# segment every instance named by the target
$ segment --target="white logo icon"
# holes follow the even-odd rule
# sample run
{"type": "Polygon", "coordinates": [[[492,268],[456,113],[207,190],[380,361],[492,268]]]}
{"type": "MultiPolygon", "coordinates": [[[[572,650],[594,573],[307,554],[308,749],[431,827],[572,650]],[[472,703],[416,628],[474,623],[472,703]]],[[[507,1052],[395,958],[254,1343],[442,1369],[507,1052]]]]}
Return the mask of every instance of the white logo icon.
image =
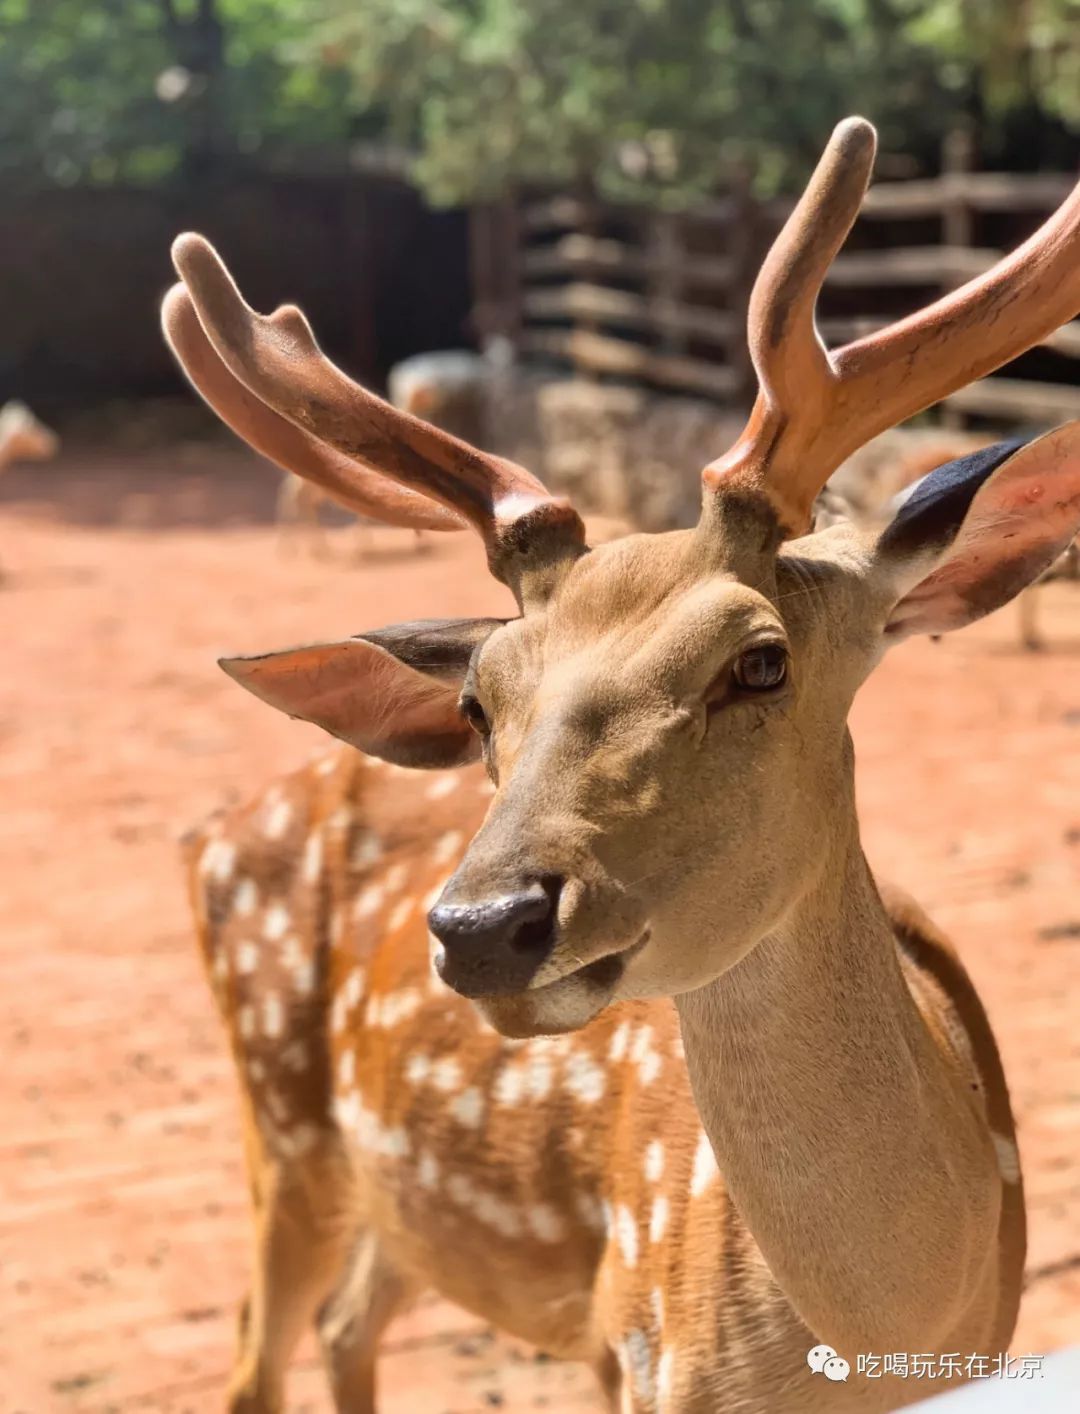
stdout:
{"type": "Polygon", "coordinates": [[[812,1373],[823,1373],[828,1380],[835,1382],[846,1382],[850,1371],[850,1365],[846,1360],[838,1356],[834,1349],[826,1345],[819,1345],[812,1348],[807,1355],[807,1363],[812,1373]]]}

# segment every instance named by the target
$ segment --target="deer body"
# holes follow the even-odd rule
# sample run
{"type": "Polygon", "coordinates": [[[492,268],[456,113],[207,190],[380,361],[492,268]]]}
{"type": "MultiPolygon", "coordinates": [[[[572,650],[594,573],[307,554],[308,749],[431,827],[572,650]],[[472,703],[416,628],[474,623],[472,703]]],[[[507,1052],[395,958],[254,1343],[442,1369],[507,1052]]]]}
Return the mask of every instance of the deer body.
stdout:
{"type": "MultiPolygon", "coordinates": [[[[721,1178],[693,1100],[676,1011],[669,1002],[631,1002],[605,1012],[576,1036],[515,1041],[502,1038],[431,974],[423,903],[453,869],[491,802],[488,782],[476,769],[430,776],[399,772],[340,748],[189,839],[190,878],[206,965],[232,1041],[242,1088],[258,1230],[255,1283],[233,1383],[233,1409],[276,1410],[291,1344],[316,1316],[341,1410],[372,1410],[376,1340],[387,1322],[423,1289],[433,1288],[490,1322],[563,1358],[590,1362],[615,1408],[702,1414],[729,1405],[746,1410],[888,1409],[919,1393],[913,1382],[887,1380],[860,1393],[809,1373],[804,1356],[817,1341],[779,1287],[721,1178]]],[[[953,952],[908,902],[893,895],[890,951],[913,1013],[953,1065],[1001,1160],[992,1239],[980,1254],[979,1297],[949,1333],[966,1352],[1003,1349],[1012,1325],[1024,1254],[1023,1206],[1007,1092],[986,1019],[953,952]]],[[[733,1124],[762,1136],[760,1099],[729,1074],[720,1081],[733,1124]]],[[[898,1202],[888,1240],[901,1241],[910,1213],[898,1202]]],[[[797,1126],[788,1124],[780,1146],[794,1145],[797,1126]]],[[[694,1034],[698,1012],[681,1020],[694,1034]]]]}
{"type": "Polygon", "coordinates": [[[25,460],[41,461],[50,459],[55,456],[59,446],[59,441],[55,434],[38,420],[26,405],[20,402],[9,402],[0,408],[0,470],[16,461],[25,460]]]}
{"type": "MultiPolygon", "coordinates": [[[[623,1134],[618,1117],[648,1105],[639,1092],[605,1106],[617,1128],[588,1125],[610,1195],[594,1303],[575,1329],[599,1331],[625,1372],[623,1407],[679,1411],[895,1407],[915,1397],[915,1385],[890,1391],[862,1373],[833,1384],[789,1364],[808,1334],[845,1356],[882,1349],[945,1353],[1006,1343],[1016,1314],[1023,1249],[1023,1204],[1005,1088],[984,1016],[955,959],[916,911],[885,907],[859,847],[848,711],[860,685],[892,643],[960,628],[1010,600],[1064,552],[1080,529],[1080,423],[984,449],[933,470],[893,505],[885,523],[809,529],[816,497],[840,462],[875,435],[1016,356],[1080,310],[1080,187],[1026,244],[978,279],[881,332],[829,352],[814,325],[817,292],[858,211],[874,160],[874,129],[854,118],[841,124],[762,268],[749,302],[748,341],[761,392],[740,441],[703,471],[702,515],[695,529],[589,545],[581,517],[528,472],[403,415],[349,381],[321,352],[299,310],[255,314],[208,243],[190,234],[173,246],[180,282],[164,301],[165,331],[196,385],[231,425],[315,482],[401,509],[406,493],[463,518],[482,538],[491,572],[513,593],[517,614],[506,619],[426,620],[222,664],[258,698],[394,765],[443,772],[481,759],[495,794],[448,881],[424,895],[435,973],[508,1039],[578,1032],[604,1043],[607,1006],[676,1007],[693,1100],[709,1144],[694,1149],[688,1214],[650,1275],[657,1301],[641,1289],[652,1133],[623,1134]],[[724,1274],[701,1335],[691,1285],[707,1263],[724,1274]],[[698,1231],[694,1201],[715,1184],[723,1219],[698,1231]]],[[[413,1151],[401,1090],[382,1081],[372,1103],[345,1100],[336,1117],[355,1144],[397,1164],[413,1151]]],[[[380,997],[381,943],[364,1023],[390,1030],[420,1004],[417,986],[380,997]]],[[[424,929],[411,897],[381,917],[389,949],[424,929]]],[[[476,1079],[455,1097],[458,1122],[489,1113],[476,1079]]],[[[482,1192],[487,1217],[512,1229],[499,1193],[482,1192]]],[[[328,1058],[340,1085],[355,1078],[339,1044],[328,1058]]],[[[323,843],[295,842],[313,879],[323,843]]],[[[454,796],[445,774],[426,787],[426,804],[454,796]]],[[[259,1321],[264,1350],[288,1343],[259,1321]]]]}

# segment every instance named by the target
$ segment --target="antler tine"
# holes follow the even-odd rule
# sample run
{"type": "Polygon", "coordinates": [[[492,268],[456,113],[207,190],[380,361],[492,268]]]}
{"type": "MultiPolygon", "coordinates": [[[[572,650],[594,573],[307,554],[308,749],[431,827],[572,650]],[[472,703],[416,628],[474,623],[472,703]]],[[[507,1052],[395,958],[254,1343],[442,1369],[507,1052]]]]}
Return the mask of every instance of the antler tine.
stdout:
{"type": "Polygon", "coordinates": [[[196,390],[232,430],[275,464],[322,487],[341,504],[354,511],[392,525],[442,531],[464,530],[465,522],[443,506],[353,462],[276,413],[256,397],[228,371],[204,332],[186,287],[179,283],[166,294],[162,307],[162,327],[167,341],[196,390]]]}
{"type": "Polygon", "coordinates": [[[836,467],[872,437],[1018,356],[1080,310],[1080,185],[1038,232],[989,272],[885,330],[828,353],[814,329],[814,304],[830,263],[854,221],[872,166],[876,139],[872,127],[860,118],[839,124],[808,187],[766,259],[751,297],[747,336],[761,388],[746,428],[734,447],[702,473],[706,491],[748,487],[770,500],[785,535],[800,535],[808,525],[814,498],[836,467]]]}
{"type": "Polygon", "coordinates": [[[872,172],[878,139],[871,124],[860,118],[849,118],[836,127],[805,191],[767,255],[752,290],[748,311],[748,346],[766,406],[786,412],[814,386],[827,387],[832,375],[827,354],[816,329],[814,308],[831,263],[855,222],[872,172]]]}
{"type": "Polygon", "coordinates": [[[482,535],[494,573],[507,579],[507,557],[526,548],[526,531],[541,525],[574,548],[585,545],[582,523],[568,503],[551,497],[541,482],[515,463],[484,453],[394,407],[352,382],[321,352],[301,311],[286,305],[268,317],[257,314],[244,301],[226,267],[206,240],[190,232],[176,239],[172,256],[203,330],[224,366],[247,391],[303,432],[336,449],[346,459],[371,468],[461,514],[482,535]]]}
{"type": "Polygon", "coordinates": [[[1060,207],[1031,237],[989,271],[914,314],[873,335],[844,346],[832,355],[847,411],[859,415],[858,447],[872,436],[989,373],[1030,348],[1080,312],[1080,182],[1060,207]]]}

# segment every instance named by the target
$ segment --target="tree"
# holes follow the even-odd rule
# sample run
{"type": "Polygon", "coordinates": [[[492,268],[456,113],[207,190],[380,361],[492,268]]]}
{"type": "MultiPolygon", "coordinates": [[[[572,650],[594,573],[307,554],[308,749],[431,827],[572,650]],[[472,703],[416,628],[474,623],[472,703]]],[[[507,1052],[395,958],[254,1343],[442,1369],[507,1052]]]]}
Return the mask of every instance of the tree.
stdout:
{"type": "Polygon", "coordinates": [[[289,47],[305,34],[303,13],[294,0],[0,0],[0,171],[8,181],[19,178],[64,182],[154,181],[186,169],[194,171],[260,156],[288,143],[340,143],[348,129],[343,79],[320,67],[294,63],[289,47]]]}
{"type": "Polygon", "coordinates": [[[324,62],[348,71],[357,105],[382,104],[394,131],[418,150],[417,175],[434,198],[451,201],[496,193],[513,184],[595,182],[613,194],[652,190],[683,198],[714,186],[729,160],[750,164],[763,191],[800,179],[832,122],[847,112],[860,111],[878,122],[885,148],[934,163],[942,133],[963,115],[997,118],[1049,88],[1044,120],[1080,103],[1069,79],[1077,64],[1076,34],[1068,28],[1078,0],[311,0],[315,45],[324,62]]]}

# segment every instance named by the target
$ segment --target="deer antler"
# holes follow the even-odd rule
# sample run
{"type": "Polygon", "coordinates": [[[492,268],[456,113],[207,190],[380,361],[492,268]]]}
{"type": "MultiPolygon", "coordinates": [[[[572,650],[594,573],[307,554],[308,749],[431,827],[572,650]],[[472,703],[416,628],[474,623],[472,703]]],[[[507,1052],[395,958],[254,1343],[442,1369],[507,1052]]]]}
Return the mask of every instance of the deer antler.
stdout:
{"type": "Polygon", "coordinates": [[[167,340],[195,388],[228,426],[256,450],[289,472],[315,483],[348,508],[391,525],[441,531],[465,530],[465,524],[457,515],[437,503],[375,473],[320,442],[316,437],[292,424],[254,396],[227,370],[204,332],[186,288],[180,283],[167,292],[162,308],[162,324],[167,340]]]}
{"type": "MultiPolygon", "coordinates": [[[[292,440],[292,451],[301,450],[303,459],[294,469],[339,494],[343,484],[362,495],[370,494],[370,484],[357,463],[461,514],[482,536],[494,574],[512,583],[518,576],[509,561],[531,548],[537,530],[551,549],[552,536],[572,551],[585,546],[582,521],[567,502],[552,497],[540,481],[518,465],[480,451],[389,404],[351,381],[321,352],[301,311],[288,305],[265,317],[246,305],[228,271],[209,243],[196,234],[185,234],[173,244],[173,260],[202,331],[220,362],[239,385],[299,434],[301,441],[292,440]],[[341,455],[331,460],[322,448],[312,452],[322,442],[341,455]]],[[[179,324],[183,338],[184,308],[173,296],[173,334],[179,324]]],[[[282,432],[274,422],[271,436],[277,446],[282,432]]]]}
{"type": "Polygon", "coordinates": [[[750,485],[772,502],[785,534],[796,535],[806,530],[814,497],[837,466],[874,436],[1016,357],[1080,311],[1080,185],[1028,241],[982,276],[892,326],[829,353],[822,344],[813,320],[816,301],[830,264],[856,218],[877,150],[874,128],[862,118],[850,118],[837,126],[808,186],[765,261],[750,298],[747,339],[761,388],[746,428],[734,448],[702,472],[706,491],[750,485]]]}

